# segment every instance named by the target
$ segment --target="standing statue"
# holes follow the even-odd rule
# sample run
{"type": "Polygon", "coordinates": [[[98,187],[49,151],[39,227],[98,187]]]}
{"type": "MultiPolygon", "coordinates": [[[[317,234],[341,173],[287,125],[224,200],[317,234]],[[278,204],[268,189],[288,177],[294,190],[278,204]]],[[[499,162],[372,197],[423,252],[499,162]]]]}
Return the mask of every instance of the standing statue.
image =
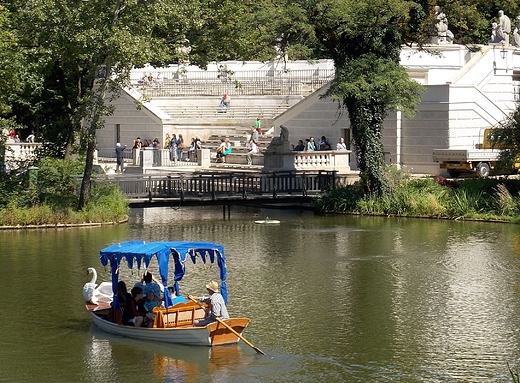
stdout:
{"type": "Polygon", "coordinates": [[[517,16],[516,20],[516,24],[513,35],[513,45],[517,47],[520,47],[520,16],[517,16]]]}
{"type": "Polygon", "coordinates": [[[500,42],[503,41],[505,46],[509,46],[509,36],[511,32],[511,23],[509,17],[505,15],[503,10],[500,10],[498,14],[499,16],[499,20],[498,24],[497,35],[500,39],[499,43],[500,42]]]}
{"type": "Polygon", "coordinates": [[[432,38],[430,39],[431,43],[436,44],[452,44],[454,36],[452,32],[448,28],[448,20],[445,14],[441,10],[439,6],[435,6],[434,9],[435,14],[434,17],[435,24],[432,33],[432,38]]]}

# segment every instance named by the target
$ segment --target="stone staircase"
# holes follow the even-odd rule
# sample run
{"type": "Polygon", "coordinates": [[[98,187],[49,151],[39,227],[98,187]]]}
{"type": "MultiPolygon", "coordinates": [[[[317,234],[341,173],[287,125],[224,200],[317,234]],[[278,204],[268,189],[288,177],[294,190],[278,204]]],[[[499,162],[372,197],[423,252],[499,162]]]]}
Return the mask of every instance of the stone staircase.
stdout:
{"type": "MultiPolygon", "coordinates": [[[[208,139],[202,141],[202,149],[210,149],[212,161],[212,166],[219,167],[227,167],[252,169],[252,167],[248,167],[246,155],[249,151],[247,144],[251,135],[251,127],[237,127],[235,133],[224,136],[216,134],[211,135],[208,139]],[[226,163],[215,163],[216,151],[223,137],[229,138],[233,149],[232,153],[226,156],[226,163]]],[[[264,131],[259,137],[257,144],[260,150],[259,154],[253,156],[253,164],[253,168],[257,166],[261,168],[263,165],[263,153],[275,135],[272,128],[267,131],[264,131]]]]}

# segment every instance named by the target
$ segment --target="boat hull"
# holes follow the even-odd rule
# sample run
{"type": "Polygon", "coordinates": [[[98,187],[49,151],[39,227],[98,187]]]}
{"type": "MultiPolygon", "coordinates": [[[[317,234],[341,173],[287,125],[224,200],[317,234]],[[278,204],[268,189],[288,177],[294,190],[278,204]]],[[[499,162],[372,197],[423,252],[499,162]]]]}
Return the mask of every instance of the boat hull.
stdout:
{"type": "MultiPolygon", "coordinates": [[[[138,328],[131,326],[117,324],[109,321],[89,310],[90,314],[95,325],[102,330],[108,333],[145,341],[160,342],[199,346],[214,346],[238,343],[239,339],[235,334],[219,322],[215,322],[203,327],[188,326],[172,328],[148,328],[142,327],[138,328]]],[[[237,332],[241,334],[249,322],[249,318],[232,318],[225,320],[225,323],[230,326],[237,332]]]]}

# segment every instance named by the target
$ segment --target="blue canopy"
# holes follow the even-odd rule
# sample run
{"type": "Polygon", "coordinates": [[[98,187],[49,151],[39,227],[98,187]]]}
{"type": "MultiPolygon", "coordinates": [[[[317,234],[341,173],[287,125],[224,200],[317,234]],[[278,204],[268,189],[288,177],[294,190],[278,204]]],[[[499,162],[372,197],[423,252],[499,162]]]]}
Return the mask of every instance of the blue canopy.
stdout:
{"type": "Polygon", "coordinates": [[[195,242],[177,241],[173,242],[163,241],[157,242],[129,241],[114,244],[105,248],[100,251],[100,260],[104,267],[110,264],[112,275],[112,288],[114,295],[114,307],[120,307],[117,297],[118,271],[121,262],[125,260],[127,265],[131,270],[136,264],[138,269],[143,265],[148,268],[151,260],[155,257],[158,263],[161,282],[164,287],[164,299],[166,308],[171,306],[171,298],[168,289],[168,273],[170,258],[174,264],[174,272],[173,287],[177,295],[180,295],[178,283],[183,277],[185,273],[185,262],[189,259],[195,264],[198,257],[204,263],[217,263],[220,271],[221,287],[221,294],[227,304],[226,264],[223,246],[209,242],[195,242]]]}

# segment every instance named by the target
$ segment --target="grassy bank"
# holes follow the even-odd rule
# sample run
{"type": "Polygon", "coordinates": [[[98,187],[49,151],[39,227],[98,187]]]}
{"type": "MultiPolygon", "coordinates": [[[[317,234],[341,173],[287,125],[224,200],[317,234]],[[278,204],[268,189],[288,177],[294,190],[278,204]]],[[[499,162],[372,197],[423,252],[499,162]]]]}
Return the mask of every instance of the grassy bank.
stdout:
{"type": "Polygon", "coordinates": [[[392,186],[391,192],[381,197],[364,196],[358,183],[334,190],[314,200],[316,207],[325,212],[396,216],[423,217],[454,219],[467,219],[496,220],[514,223],[520,223],[520,180],[514,179],[471,179],[452,181],[441,177],[413,179],[409,174],[390,169],[388,176],[392,186]]]}
{"type": "Polygon", "coordinates": [[[127,199],[114,184],[103,184],[93,185],[88,205],[83,210],[77,210],[78,202],[78,194],[74,184],[74,175],[82,174],[84,162],[80,159],[75,161],[44,158],[38,164],[38,174],[31,177],[28,171],[21,170],[10,174],[3,174],[0,179],[0,226],[17,226],[95,223],[118,222],[128,219],[129,204],[127,199]]]}

